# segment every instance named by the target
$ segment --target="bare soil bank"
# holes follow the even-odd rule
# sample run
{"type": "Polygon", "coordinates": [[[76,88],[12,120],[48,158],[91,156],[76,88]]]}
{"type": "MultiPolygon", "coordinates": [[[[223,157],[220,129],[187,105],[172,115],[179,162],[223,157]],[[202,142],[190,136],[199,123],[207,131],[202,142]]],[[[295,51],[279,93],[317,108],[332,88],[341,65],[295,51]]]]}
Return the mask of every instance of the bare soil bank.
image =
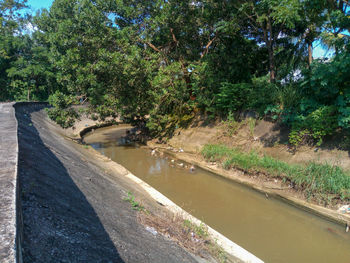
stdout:
{"type": "Polygon", "coordinates": [[[273,123],[265,121],[258,121],[254,122],[254,126],[249,125],[248,121],[244,121],[233,131],[228,130],[228,126],[222,123],[217,123],[210,125],[205,125],[203,120],[197,119],[188,129],[178,129],[173,137],[166,141],[160,141],[156,139],[148,142],[148,146],[159,151],[168,153],[177,158],[187,162],[195,164],[205,169],[246,185],[269,195],[273,195],[303,209],[336,222],[346,225],[350,225],[350,216],[336,212],[338,206],[326,207],[322,207],[311,201],[306,199],[304,193],[297,191],[290,187],[281,180],[275,178],[271,178],[267,175],[259,173],[252,174],[236,169],[226,170],[222,168],[220,164],[206,162],[200,153],[203,146],[207,144],[223,144],[231,147],[235,147],[247,152],[253,150],[259,153],[268,155],[285,162],[303,164],[311,161],[323,163],[335,164],[346,169],[350,168],[350,159],[347,151],[340,150],[330,146],[323,148],[315,148],[304,146],[294,153],[291,152],[287,145],[281,144],[281,142],[286,141],[287,137],[285,131],[273,123]]]}
{"type": "Polygon", "coordinates": [[[154,235],[137,221],[137,212],[133,211],[129,203],[124,201],[128,191],[132,191],[143,203],[146,208],[159,215],[167,215],[160,205],[123,177],[123,169],[118,173],[110,171],[102,158],[98,159],[93,151],[64,138],[64,131],[48,120],[42,106],[17,106],[16,115],[18,121],[19,149],[19,171],[23,217],[24,241],[23,239],[24,262],[200,262],[204,260],[188,252],[173,241],[159,234],[154,235]]]}
{"type": "Polygon", "coordinates": [[[290,163],[304,164],[312,161],[322,163],[335,164],[347,170],[350,170],[350,164],[349,151],[340,149],[341,142],[331,138],[324,145],[320,147],[301,146],[294,153],[287,144],[288,138],[288,131],[277,124],[263,120],[255,120],[250,125],[247,119],[243,120],[241,123],[237,123],[234,128],[230,128],[222,122],[218,122],[205,125],[205,121],[199,117],[186,129],[178,129],[175,134],[167,143],[176,148],[181,148],[190,153],[198,153],[205,144],[212,143],[220,143],[232,147],[236,147],[244,151],[248,151],[253,150],[263,154],[266,154],[277,159],[290,163]]]}

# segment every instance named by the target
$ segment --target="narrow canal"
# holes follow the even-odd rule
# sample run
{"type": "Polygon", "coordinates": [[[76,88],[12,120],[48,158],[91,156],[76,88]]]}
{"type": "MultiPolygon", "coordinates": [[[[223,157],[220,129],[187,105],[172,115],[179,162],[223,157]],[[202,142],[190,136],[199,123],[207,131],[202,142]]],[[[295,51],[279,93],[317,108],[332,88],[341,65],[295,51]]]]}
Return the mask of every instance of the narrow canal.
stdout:
{"type": "Polygon", "coordinates": [[[149,149],[136,146],[124,146],[118,138],[126,133],[125,127],[111,127],[97,130],[84,138],[85,142],[97,150],[125,167],[135,175],[149,184],[187,211],[238,244],[266,262],[290,263],[301,262],[334,263],[339,262],[343,263],[350,262],[350,233],[345,233],[345,227],[337,225],[296,208],[281,201],[271,198],[267,199],[264,195],[248,188],[201,169],[197,169],[192,172],[173,163],[169,158],[152,156],[149,149]]]}

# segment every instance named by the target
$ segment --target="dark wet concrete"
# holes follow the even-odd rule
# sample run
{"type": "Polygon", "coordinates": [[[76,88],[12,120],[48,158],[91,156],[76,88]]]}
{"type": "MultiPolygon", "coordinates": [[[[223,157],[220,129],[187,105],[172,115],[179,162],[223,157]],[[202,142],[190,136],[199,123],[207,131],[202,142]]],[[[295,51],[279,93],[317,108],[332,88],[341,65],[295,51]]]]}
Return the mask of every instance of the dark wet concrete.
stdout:
{"type": "Polygon", "coordinates": [[[59,129],[48,121],[42,107],[34,106],[26,107],[17,107],[16,114],[19,125],[19,171],[24,227],[24,262],[150,262],[196,262],[195,258],[173,242],[160,235],[155,236],[138,223],[136,217],[136,212],[131,209],[130,204],[123,200],[126,191],[119,183],[117,178],[112,182],[106,178],[101,169],[86,161],[83,155],[72,147],[72,142],[65,139],[58,133],[59,129]]]}

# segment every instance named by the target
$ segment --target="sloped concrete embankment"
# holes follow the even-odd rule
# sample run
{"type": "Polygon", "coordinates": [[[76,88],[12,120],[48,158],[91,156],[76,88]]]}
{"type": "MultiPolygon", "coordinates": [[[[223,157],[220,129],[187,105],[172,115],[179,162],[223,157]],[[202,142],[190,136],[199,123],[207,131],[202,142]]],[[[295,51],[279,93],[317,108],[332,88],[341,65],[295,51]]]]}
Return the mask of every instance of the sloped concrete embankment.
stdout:
{"type": "Polygon", "coordinates": [[[149,262],[202,262],[204,261],[189,253],[172,241],[160,235],[155,236],[138,223],[134,213],[123,199],[129,187],[125,176],[116,174],[111,177],[75,148],[74,143],[63,138],[61,129],[49,122],[41,104],[10,104],[0,105],[0,204],[0,262],[149,262]]]}
{"type": "Polygon", "coordinates": [[[19,163],[18,124],[16,117],[16,107],[34,105],[37,107],[43,107],[47,103],[0,103],[0,262],[4,263],[8,263],[12,262],[21,263],[23,262],[22,248],[23,240],[23,221],[22,208],[20,194],[20,184],[18,174],[19,167],[18,166],[19,163]]]}

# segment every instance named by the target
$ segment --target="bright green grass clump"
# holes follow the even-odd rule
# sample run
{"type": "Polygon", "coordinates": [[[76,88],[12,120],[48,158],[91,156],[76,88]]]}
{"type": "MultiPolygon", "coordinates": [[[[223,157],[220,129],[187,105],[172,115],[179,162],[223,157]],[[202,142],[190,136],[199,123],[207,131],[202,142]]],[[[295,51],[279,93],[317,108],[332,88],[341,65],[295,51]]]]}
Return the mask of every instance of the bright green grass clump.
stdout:
{"type": "Polygon", "coordinates": [[[202,155],[209,161],[220,161],[225,169],[236,168],[242,169],[249,172],[256,171],[265,173],[272,177],[280,177],[290,181],[300,189],[304,190],[308,197],[322,197],[325,201],[330,201],[335,198],[350,199],[350,175],[340,167],[327,164],[319,164],[312,162],[304,166],[302,165],[293,165],[273,158],[268,156],[260,156],[254,152],[246,153],[234,148],[230,148],[223,145],[206,145],[202,151],[202,155]]]}

